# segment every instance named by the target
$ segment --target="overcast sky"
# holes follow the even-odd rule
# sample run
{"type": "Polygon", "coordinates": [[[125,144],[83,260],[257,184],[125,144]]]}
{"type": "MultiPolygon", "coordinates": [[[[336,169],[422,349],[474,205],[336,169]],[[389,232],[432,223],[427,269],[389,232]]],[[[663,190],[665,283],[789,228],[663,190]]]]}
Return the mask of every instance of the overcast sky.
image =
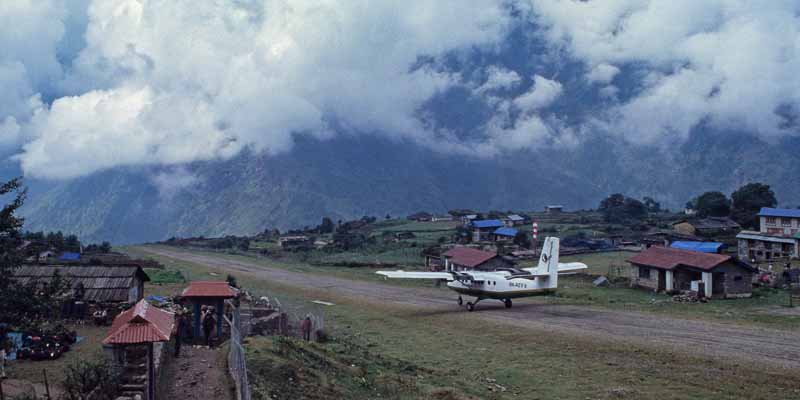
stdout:
{"type": "Polygon", "coordinates": [[[193,161],[231,158],[246,147],[273,154],[290,150],[295,132],[325,138],[345,132],[401,138],[444,151],[491,156],[510,151],[556,146],[579,146],[588,135],[611,135],[634,144],[681,143],[701,121],[716,130],[745,131],[769,140],[797,134],[800,99],[800,2],[713,0],[478,1],[226,0],[16,0],[0,2],[0,153],[19,161],[26,175],[63,180],[118,166],[145,165],[181,165],[193,161]],[[486,60],[510,46],[512,35],[521,33],[530,40],[544,42],[544,53],[519,56],[580,64],[580,83],[601,98],[590,117],[574,122],[551,105],[572,94],[558,74],[546,76],[486,60]],[[457,88],[492,111],[475,129],[481,134],[465,138],[425,119],[423,109],[434,97],[457,88]],[[470,74],[457,66],[470,64],[470,74]]]}

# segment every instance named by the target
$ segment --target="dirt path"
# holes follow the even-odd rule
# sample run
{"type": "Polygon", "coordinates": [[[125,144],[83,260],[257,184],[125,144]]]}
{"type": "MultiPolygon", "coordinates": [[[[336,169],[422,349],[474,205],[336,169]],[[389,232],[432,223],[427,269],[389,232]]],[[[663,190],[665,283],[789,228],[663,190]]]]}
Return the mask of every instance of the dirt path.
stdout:
{"type": "MultiPolygon", "coordinates": [[[[643,313],[607,310],[577,306],[533,304],[517,301],[512,309],[505,309],[500,302],[486,301],[476,311],[474,317],[517,326],[602,339],[640,343],[693,354],[733,359],[750,363],[758,362],[791,368],[800,368],[800,333],[667,317],[643,313]]],[[[330,291],[332,295],[364,300],[376,303],[413,306],[430,315],[454,312],[456,295],[451,291],[399,287],[319,275],[313,275],[266,267],[257,263],[220,258],[213,255],[160,248],[141,248],[150,253],[220,269],[237,271],[262,279],[297,287],[330,291]]]]}
{"type": "Polygon", "coordinates": [[[223,356],[220,349],[210,349],[199,346],[183,345],[180,357],[176,359],[170,359],[170,363],[165,366],[164,383],[169,385],[165,390],[164,399],[185,399],[189,400],[200,399],[204,400],[215,399],[232,399],[223,356]]]}

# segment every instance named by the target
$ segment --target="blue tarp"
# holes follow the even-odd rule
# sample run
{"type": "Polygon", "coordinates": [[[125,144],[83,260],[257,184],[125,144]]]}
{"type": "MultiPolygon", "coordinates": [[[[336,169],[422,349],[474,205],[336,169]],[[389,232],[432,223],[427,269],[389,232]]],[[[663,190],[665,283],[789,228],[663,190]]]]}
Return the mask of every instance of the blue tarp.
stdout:
{"type": "Polygon", "coordinates": [[[497,235],[515,237],[518,233],[517,229],[507,227],[503,227],[498,229],[494,231],[494,234],[497,235]]]}
{"type": "Polygon", "coordinates": [[[706,253],[718,253],[720,249],[723,245],[723,243],[713,242],[704,242],[682,241],[675,241],[669,246],[672,248],[685,250],[696,251],[706,253]]]}
{"type": "Polygon", "coordinates": [[[476,228],[496,228],[503,227],[504,225],[502,221],[498,220],[494,219],[496,220],[484,220],[474,221],[472,222],[472,226],[476,228]]]}
{"type": "Polygon", "coordinates": [[[62,261],[76,261],[80,260],[80,255],[79,253],[69,252],[63,252],[59,258],[62,261]]]}

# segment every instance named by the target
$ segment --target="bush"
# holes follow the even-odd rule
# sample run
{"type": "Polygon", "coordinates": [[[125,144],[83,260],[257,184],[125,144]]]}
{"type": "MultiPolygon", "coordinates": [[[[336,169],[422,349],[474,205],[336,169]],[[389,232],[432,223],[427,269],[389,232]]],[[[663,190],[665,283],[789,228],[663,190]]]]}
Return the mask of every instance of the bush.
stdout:
{"type": "Polygon", "coordinates": [[[94,361],[88,361],[80,360],[68,366],[64,374],[64,378],[61,384],[63,391],[62,399],[67,400],[80,400],[87,399],[91,393],[92,400],[114,400],[119,390],[119,384],[120,374],[118,369],[108,362],[104,360],[94,361]]]}

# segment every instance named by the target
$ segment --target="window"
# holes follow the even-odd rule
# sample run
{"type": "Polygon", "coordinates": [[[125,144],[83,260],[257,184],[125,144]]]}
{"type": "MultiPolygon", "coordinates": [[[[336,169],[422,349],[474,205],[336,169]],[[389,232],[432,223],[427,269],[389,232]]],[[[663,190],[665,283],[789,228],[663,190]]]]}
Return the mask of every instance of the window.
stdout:
{"type": "Polygon", "coordinates": [[[734,277],[734,281],[742,281],[743,279],[744,278],[740,275],[738,275],[734,277]]]}
{"type": "Polygon", "coordinates": [[[775,225],[776,223],[776,217],[766,217],[766,223],[769,225],[775,225]]]}
{"type": "Polygon", "coordinates": [[[643,267],[639,267],[639,278],[644,279],[650,279],[650,269],[648,268],[643,267]]]}
{"type": "Polygon", "coordinates": [[[781,218],[781,222],[783,227],[791,227],[792,225],[792,220],[788,218],[781,218]]]}

